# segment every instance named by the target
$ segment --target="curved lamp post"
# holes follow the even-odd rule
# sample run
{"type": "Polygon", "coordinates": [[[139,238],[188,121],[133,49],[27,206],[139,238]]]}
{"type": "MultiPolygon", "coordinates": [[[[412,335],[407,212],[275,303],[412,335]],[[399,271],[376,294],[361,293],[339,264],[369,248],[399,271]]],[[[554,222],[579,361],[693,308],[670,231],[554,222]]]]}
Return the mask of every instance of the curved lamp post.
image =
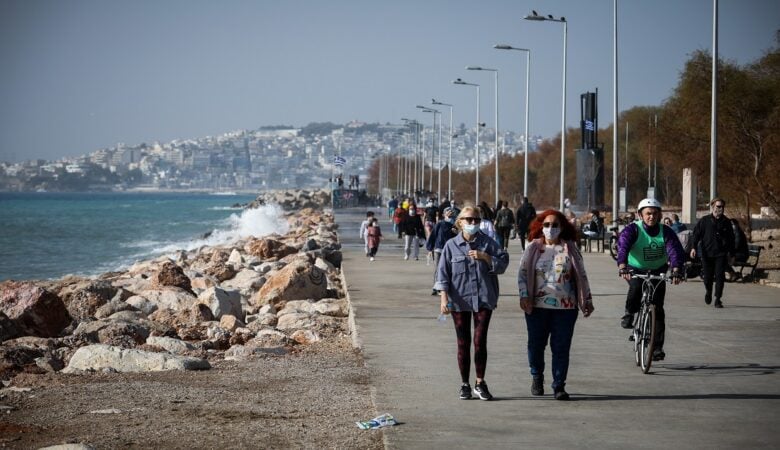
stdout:
{"type": "Polygon", "coordinates": [[[476,87],[477,99],[476,143],[476,151],[475,170],[476,174],[475,191],[475,206],[479,204],[479,169],[480,163],[479,159],[480,155],[479,148],[480,122],[480,85],[478,84],[466,82],[459,78],[452,82],[453,84],[460,85],[472,86],[476,87]]]}
{"type": "Polygon", "coordinates": [[[566,52],[567,48],[567,22],[565,17],[555,18],[552,15],[544,16],[539,15],[533,10],[531,15],[526,15],[523,19],[534,21],[547,21],[563,23],[563,76],[562,99],[561,150],[560,194],[560,211],[564,210],[565,165],[566,119],[566,66],[567,56],[566,52]]]}
{"type": "MultiPolygon", "coordinates": [[[[452,159],[453,119],[453,105],[432,99],[431,104],[435,105],[448,106],[450,109],[449,141],[448,171],[448,182],[447,199],[451,201],[452,193],[451,177],[452,175],[452,159]]],[[[441,164],[439,164],[439,170],[441,170],[441,164]]],[[[441,122],[440,124],[440,131],[441,129],[441,122]]],[[[439,201],[441,198],[439,196],[439,201]]],[[[440,135],[441,138],[441,132],[440,135]]]]}
{"type": "Polygon", "coordinates": [[[526,52],[526,82],[525,105],[525,121],[524,144],[524,177],[523,196],[528,197],[528,139],[529,117],[529,95],[530,73],[530,61],[531,49],[519,48],[508,45],[496,44],[493,48],[501,50],[514,50],[526,52]]]}
{"type": "Polygon", "coordinates": [[[498,101],[498,69],[489,68],[485,68],[477,66],[467,66],[466,70],[487,71],[494,72],[495,88],[495,148],[494,152],[495,162],[495,205],[497,206],[499,199],[499,152],[498,148],[499,144],[499,124],[498,101]]]}

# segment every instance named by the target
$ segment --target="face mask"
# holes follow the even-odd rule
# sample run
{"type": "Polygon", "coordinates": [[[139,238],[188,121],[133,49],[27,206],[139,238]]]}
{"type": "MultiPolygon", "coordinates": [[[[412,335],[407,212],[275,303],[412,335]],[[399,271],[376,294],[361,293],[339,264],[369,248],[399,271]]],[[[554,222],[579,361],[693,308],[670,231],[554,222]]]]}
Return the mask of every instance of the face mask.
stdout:
{"type": "Polygon", "coordinates": [[[414,216],[416,213],[417,212],[413,209],[410,209],[409,211],[409,215],[414,216]]]}
{"type": "Polygon", "coordinates": [[[445,221],[451,224],[455,222],[454,218],[450,217],[449,218],[445,218],[445,221]]]}
{"type": "Polygon", "coordinates": [[[468,224],[464,225],[463,230],[470,235],[472,235],[476,234],[479,230],[479,225],[475,224],[468,224]]]}
{"type": "Polygon", "coordinates": [[[546,239],[551,241],[557,239],[560,234],[561,230],[560,228],[550,227],[548,228],[543,228],[543,233],[546,239]]]}

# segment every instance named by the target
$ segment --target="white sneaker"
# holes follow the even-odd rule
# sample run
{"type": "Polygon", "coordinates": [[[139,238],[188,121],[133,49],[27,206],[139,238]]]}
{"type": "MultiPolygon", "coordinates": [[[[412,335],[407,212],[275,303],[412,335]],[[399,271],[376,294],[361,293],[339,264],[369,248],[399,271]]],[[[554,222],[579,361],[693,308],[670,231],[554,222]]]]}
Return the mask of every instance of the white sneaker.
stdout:
{"type": "Polygon", "coordinates": [[[406,254],[404,257],[404,260],[408,260],[409,258],[408,254],[407,256],[406,254]]]}
{"type": "Polygon", "coordinates": [[[374,257],[370,257],[370,261],[374,261],[375,260],[374,257]]]}

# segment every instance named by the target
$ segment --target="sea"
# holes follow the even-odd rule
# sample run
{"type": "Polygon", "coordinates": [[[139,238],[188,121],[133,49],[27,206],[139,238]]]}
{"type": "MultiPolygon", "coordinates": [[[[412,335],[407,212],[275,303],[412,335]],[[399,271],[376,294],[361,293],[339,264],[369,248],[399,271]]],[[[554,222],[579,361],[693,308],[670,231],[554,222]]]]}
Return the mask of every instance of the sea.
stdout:
{"type": "Polygon", "coordinates": [[[256,195],[223,195],[187,193],[0,193],[0,280],[30,280],[57,279],[69,274],[87,276],[124,269],[136,262],[164,255],[173,255],[179,250],[192,250],[204,245],[220,245],[250,236],[261,237],[275,232],[282,234],[287,233],[287,223],[278,205],[269,205],[254,209],[245,209],[237,205],[243,205],[255,199],[256,195]]]}

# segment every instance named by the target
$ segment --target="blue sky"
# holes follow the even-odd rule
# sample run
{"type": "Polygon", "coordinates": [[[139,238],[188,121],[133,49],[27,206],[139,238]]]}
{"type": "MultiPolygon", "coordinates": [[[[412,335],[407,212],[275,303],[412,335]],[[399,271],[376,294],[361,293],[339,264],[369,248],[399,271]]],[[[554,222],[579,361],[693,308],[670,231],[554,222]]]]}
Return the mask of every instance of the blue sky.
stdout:
{"type": "MultiPolygon", "coordinates": [[[[488,126],[494,126],[493,73],[465,71],[465,65],[499,68],[500,128],[522,131],[525,84],[525,54],[491,49],[497,42],[532,49],[530,133],[552,138],[560,129],[563,33],[561,24],[521,20],[532,10],[568,19],[568,80],[567,125],[576,126],[579,119],[579,94],[598,88],[601,127],[612,121],[612,0],[460,1],[290,0],[286,1],[124,0],[0,0],[0,161],[76,156],[114,145],[199,137],[275,124],[302,126],[310,122],[362,120],[399,123],[401,117],[415,117],[429,124],[431,117],[414,109],[432,98],[454,104],[454,121],[472,126],[476,119],[475,90],[450,84],[456,77],[482,85],[481,116],[488,126]]],[[[685,61],[694,50],[711,49],[713,0],[618,0],[619,109],[662,103],[673,91],[685,61]]],[[[780,2],[773,0],[719,1],[719,57],[742,64],[753,62],[775,44],[775,33],[780,27],[780,2]]]]}

